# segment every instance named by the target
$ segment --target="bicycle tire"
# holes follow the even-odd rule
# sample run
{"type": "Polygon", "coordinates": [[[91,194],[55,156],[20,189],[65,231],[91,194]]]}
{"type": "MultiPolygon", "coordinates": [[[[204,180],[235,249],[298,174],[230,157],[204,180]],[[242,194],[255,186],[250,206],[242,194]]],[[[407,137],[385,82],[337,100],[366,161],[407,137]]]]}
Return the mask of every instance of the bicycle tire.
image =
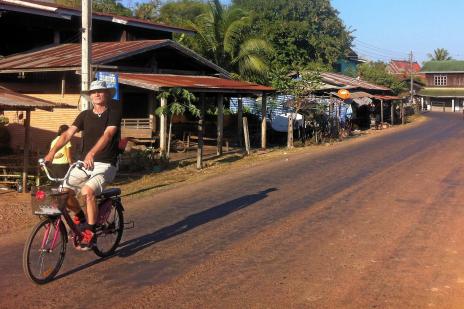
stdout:
{"type": "Polygon", "coordinates": [[[113,203],[112,209],[112,213],[107,221],[107,223],[101,226],[97,227],[95,245],[93,246],[93,250],[96,255],[100,257],[105,257],[110,256],[114,253],[120,242],[123,234],[124,227],[124,223],[123,208],[118,204],[114,205],[113,203]],[[106,237],[110,234],[116,234],[116,237],[110,248],[105,250],[101,245],[103,237],[106,237]],[[118,220],[116,224],[117,226],[112,227],[116,220],[116,215],[118,220]],[[99,239],[100,241],[100,247],[99,244],[99,239]]]}
{"type": "MultiPolygon", "coordinates": [[[[35,251],[33,247],[35,241],[39,241],[39,245],[43,243],[43,238],[40,239],[42,229],[46,229],[46,224],[51,224],[51,228],[48,235],[53,234],[55,225],[56,218],[47,218],[36,224],[26,242],[23,252],[23,269],[27,277],[36,284],[44,284],[51,281],[59,271],[63,263],[66,254],[67,236],[66,228],[61,221],[59,225],[59,235],[61,238],[61,243],[55,248],[59,250],[56,263],[52,264],[45,272],[39,270],[39,274],[35,273],[32,268],[32,263],[33,263],[31,254],[35,251]],[[45,276],[39,277],[40,273],[44,273],[45,276]]],[[[38,251],[42,251],[39,255],[39,262],[43,265],[39,265],[39,269],[43,267],[44,254],[55,253],[53,252],[44,252],[41,247],[38,251]]],[[[49,243],[46,240],[46,245],[49,243]]]]}

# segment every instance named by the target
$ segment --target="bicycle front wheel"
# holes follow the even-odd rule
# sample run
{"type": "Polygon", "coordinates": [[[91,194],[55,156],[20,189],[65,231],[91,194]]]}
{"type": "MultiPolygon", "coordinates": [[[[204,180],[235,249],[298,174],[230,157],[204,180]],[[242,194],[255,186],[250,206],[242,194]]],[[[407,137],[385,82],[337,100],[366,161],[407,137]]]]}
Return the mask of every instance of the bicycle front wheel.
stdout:
{"type": "Polygon", "coordinates": [[[106,257],[112,255],[118,246],[121,240],[124,228],[123,208],[117,204],[111,207],[111,212],[109,215],[107,221],[96,227],[96,242],[93,248],[93,252],[100,257],[106,257]]]}
{"type": "Polygon", "coordinates": [[[37,224],[28,238],[23,251],[23,269],[27,277],[34,282],[38,284],[44,284],[52,280],[61,268],[66,253],[67,235],[66,229],[63,223],[57,218],[46,218],[37,224]]]}

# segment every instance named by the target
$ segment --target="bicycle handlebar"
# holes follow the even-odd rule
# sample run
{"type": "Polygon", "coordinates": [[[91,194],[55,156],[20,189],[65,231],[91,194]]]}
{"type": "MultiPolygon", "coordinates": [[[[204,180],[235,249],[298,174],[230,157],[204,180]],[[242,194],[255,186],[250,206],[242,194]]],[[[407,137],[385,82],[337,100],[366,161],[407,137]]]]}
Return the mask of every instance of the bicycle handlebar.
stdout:
{"type": "MultiPolygon", "coordinates": [[[[84,164],[84,162],[79,160],[72,164],[70,166],[67,172],[63,178],[55,178],[51,177],[47,166],[45,160],[42,158],[41,157],[38,161],[39,164],[43,169],[44,170],[47,177],[50,181],[58,182],[62,182],[66,179],[67,179],[72,169],[75,167],[79,168],[79,169],[83,170],[84,164]]],[[[85,171],[84,172],[87,174],[85,171]]]]}

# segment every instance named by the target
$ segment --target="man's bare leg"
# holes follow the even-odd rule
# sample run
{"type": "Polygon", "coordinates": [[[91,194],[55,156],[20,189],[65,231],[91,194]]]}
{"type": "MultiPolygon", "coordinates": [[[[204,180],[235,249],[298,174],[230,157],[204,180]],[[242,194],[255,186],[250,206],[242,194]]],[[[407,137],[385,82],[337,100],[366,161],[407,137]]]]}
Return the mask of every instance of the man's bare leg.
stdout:
{"type": "Polygon", "coordinates": [[[96,224],[97,214],[98,216],[98,211],[96,203],[95,193],[94,192],[90,187],[86,186],[84,186],[81,191],[81,193],[86,201],[87,219],[88,224],[92,226],[96,224]]]}
{"type": "Polygon", "coordinates": [[[67,202],[67,208],[74,212],[76,214],[80,212],[81,210],[81,208],[77,199],[75,191],[71,189],[66,189],[67,193],[68,191],[67,202]]]}

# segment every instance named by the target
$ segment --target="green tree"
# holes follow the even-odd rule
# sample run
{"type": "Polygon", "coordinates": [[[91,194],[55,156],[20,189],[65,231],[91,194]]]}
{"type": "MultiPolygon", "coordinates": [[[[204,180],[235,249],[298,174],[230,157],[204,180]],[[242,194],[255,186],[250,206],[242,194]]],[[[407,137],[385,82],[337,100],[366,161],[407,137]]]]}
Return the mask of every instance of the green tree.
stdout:
{"type": "Polygon", "coordinates": [[[145,3],[136,3],[135,7],[133,10],[133,15],[137,18],[147,20],[155,21],[159,16],[159,12],[161,5],[161,1],[159,0],[151,0],[145,3]]]}
{"type": "Polygon", "coordinates": [[[122,4],[122,0],[93,0],[92,6],[94,11],[98,12],[114,14],[122,16],[132,16],[132,11],[128,8],[127,8],[122,4]]]}
{"type": "Polygon", "coordinates": [[[282,66],[288,68],[303,66],[312,61],[325,63],[331,65],[348,52],[352,41],[351,31],[347,30],[338,15],[338,11],[332,7],[329,0],[253,0],[233,0],[233,6],[255,12],[256,16],[253,30],[257,34],[267,38],[272,44],[276,51],[273,60],[273,66],[282,66]]]}
{"type": "MultiPolygon", "coordinates": [[[[128,8],[123,5],[121,0],[93,0],[92,5],[92,9],[96,12],[108,13],[123,16],[132,16],[132,11],[128,8]]],[[[81,8],[81,1],[77,0],[55,0],[56,5],[57,4],[74,8],[81,8]]]]}
{"type": "Polygon", "coordinates": [[[200,0],[182,0],[176,1],[168,2],[161,6],[159,14],[159,21],[171,25],[184,27],[187,26],[196,19],[199,15],[204,14],[208,11],[208,5],[200,0]]]}
{"type": "Polygon", "coordinates": [[[219,0],[210,0],[207,12],[198,16],[191,25],[193,29],[197,32],[196,36],[190,40],[191,47],[220,66],[234,73],[238,77],[250,80],[255,80],[261,78],[267,73],[268,67],[267,60],[273,50],[266,40],[256,37],[251,37],[249,33],[253,23],[253,17],[245,11],[239,8],[223,7],[219,0]]]}
{"type": "Polygon", "coordinates": [[[291,96],[291,98],[286,104],[293,109],[288,118],[287,144],[287,148],[294,148],[293,137],[293,130],[294,132],[293,124],[296,116],[305,106],[309,95],[321,87],[322,83],[320,72],[314,67],[306,68],[291,72],[287,72],[283,69],[273,73],[272,78],[272,86],[280,93],[291,96]]]}
{"type": "Polygon", "coordinates": [[[158,96],[159,100],[163,98],[167,100],[167,105],[163,107],[158,107],[155,112],[158,115],[165,114],[169,119],[169,124],[168,139],[167,143],[168,147],[166,157],[168,160],[170,155],[170,151],[172,128],[172,121],[174,115],[183,115],[187,110],[196,117],[200,117],[200,110],[193,104],[196,100],[194,94],[185,89],[181,88],[172,88],[168,91],[164,91],[158,96]]]}
{"type": "Polygon", "coordinates": [[[358,65],[358,76],[365,80],[376,84],[385,86],[391,89],[396,95],[403,91],[407,90],[407,83],[399,79],[395,76],[391,74],[387,71],[387,64],[381,61],[376,62],[369,62],[358,65]]]}
{"type": "Polygon", "coordinates": [[[452,60],[452,58],[449,54],[448,50],[447,50],[443,48],[438,48],[434,50],[433,54],[430,53],[426,55],[431,59],[429,60],[435,61],[452,60]]]}

